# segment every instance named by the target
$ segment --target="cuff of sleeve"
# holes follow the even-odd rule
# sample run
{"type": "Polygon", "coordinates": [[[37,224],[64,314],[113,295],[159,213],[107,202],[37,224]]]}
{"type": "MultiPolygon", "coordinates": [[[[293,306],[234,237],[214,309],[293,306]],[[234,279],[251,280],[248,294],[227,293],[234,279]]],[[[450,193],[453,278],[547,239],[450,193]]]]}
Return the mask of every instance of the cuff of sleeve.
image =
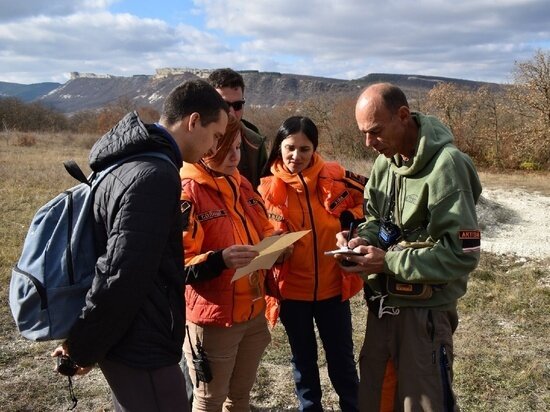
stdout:
{"type": "Polygon", "coordinates": [[[207,259],[208,263],[216,272],[220,273],[224,270],[228,268],[225,264],[222,253],[223,253],[223,249],[222,249],[220,250],[219,250],[209,254],[207,259]]]}
{"type": "Polygon", "coordinates": [[[384,259],[384,265],[383,270],[386,274],[395,276],[395,272],[391,269],[392,259],[395,258],[398,252],[386,252],[384,259]]]}

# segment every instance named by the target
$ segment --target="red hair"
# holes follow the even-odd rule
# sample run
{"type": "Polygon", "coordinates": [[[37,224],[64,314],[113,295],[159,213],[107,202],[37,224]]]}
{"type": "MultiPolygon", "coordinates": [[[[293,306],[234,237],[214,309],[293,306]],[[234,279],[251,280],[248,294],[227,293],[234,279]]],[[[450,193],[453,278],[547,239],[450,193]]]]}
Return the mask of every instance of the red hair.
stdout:
{"type": "Polygon", "coordinates": [[[228,123],[224,135],[218,140],[215,154],[208,155],[204,157],[204,160],[216,164],[221,164],[227,155],[239,132],[240,132],[242,136],[242,127],[240,121],[233,115],[229,113],[228,119],[228,123]]]}

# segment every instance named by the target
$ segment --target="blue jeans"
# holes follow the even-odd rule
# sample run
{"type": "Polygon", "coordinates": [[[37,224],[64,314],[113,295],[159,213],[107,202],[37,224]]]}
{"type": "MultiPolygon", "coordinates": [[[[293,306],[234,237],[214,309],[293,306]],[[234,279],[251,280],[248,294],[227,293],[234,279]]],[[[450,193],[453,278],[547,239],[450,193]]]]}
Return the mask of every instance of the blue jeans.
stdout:
{"type": "Polygon", "coordinates": [[[319,375],[317,345],[314,327],[315,322],[325,351],[329,377],[338,396],[340,407],[343,412],[352,411],[358,411],[358,379],[353,350],[351,314],[349,301],[341,302],[341,296],[314,302],[289,300],[282,300],[279,315],[288,337],[292,355],[292,363],[297,396],[300,403],[300,411],[322,411],[321,399],[322,395],[319,375]]]}

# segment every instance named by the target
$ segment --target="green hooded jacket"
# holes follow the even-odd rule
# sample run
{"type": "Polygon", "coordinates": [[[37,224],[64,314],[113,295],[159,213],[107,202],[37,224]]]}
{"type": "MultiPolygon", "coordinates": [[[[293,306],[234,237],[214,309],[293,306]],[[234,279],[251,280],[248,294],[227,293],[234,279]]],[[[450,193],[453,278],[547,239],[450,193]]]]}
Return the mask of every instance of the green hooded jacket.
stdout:
{"type": "MultiPolygon", "coordinates": [[[[452,144],[453,137],[449,129],[434,117],[413,112],[413,117],[419,126],[419,133],[414,157],[405,163],[399,154],[390,159],[380,155],[375,162],[365,191],[367,221],[359,227],[359,235],[373,245],[380,247],[378,236],[381,219],[388,216],[393,175],[395,175],[396,196],[393,221],[400,224],[403,240],[411,242],[428,242],[431,246],[419,248],[408,248],[398,251],[388,251],[385,256],[384,272],[399,282],[439,284],[431,298],[420,300],[390,296],[385,301],[385,305],[399,307],[436,307],[442,310],[456,306],[457,299],[465,294],[469,273],[478,265],[480,254],[479,248],[480,238],[476,214],[476,204],[481,193],[481,185],[472,160],[452,144]]],[[[381,291],[380,275],[369,275],[368,282],[372,290],[381,291]]]]}

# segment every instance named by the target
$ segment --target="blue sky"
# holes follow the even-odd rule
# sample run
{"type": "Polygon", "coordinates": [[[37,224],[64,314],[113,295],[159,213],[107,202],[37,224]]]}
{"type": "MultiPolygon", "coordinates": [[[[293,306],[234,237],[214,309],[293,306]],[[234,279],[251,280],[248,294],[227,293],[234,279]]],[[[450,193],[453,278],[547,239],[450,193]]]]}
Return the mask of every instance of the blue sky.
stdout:
{"type": "Polygon", "coordinates": [[[108,8],[112,13],[130,13],[143,18],[154,18],[163,20],[172,25],[183,23],[191,25],[201,29],[204,29],[204,17],[200,12],[200,10],[196,8],[191,0],[180,1],[174,0],[157,1],[153,2],[146,1],[124,0],[120,0],[112,3],[108,8]]]}
{"type": "Polygon", "coordinates": [[[47,81],[66,82],[73,71],[128,76],[135,74],[154,74],[156,68],[171,67],[211,68],[230,67],[239,70],[275,71],[347,79],[357,78],[373,73],[419,74],[499,82],[511,82],[514,62],[530,60],[538,49],[548,50],[550,46],[550,7],[547,0],[391,0],[382,2],[373,0],[185,0],[158,0],[154,2],[122,0],[0,0],[0,80],[25,84],[47,81]]]}

